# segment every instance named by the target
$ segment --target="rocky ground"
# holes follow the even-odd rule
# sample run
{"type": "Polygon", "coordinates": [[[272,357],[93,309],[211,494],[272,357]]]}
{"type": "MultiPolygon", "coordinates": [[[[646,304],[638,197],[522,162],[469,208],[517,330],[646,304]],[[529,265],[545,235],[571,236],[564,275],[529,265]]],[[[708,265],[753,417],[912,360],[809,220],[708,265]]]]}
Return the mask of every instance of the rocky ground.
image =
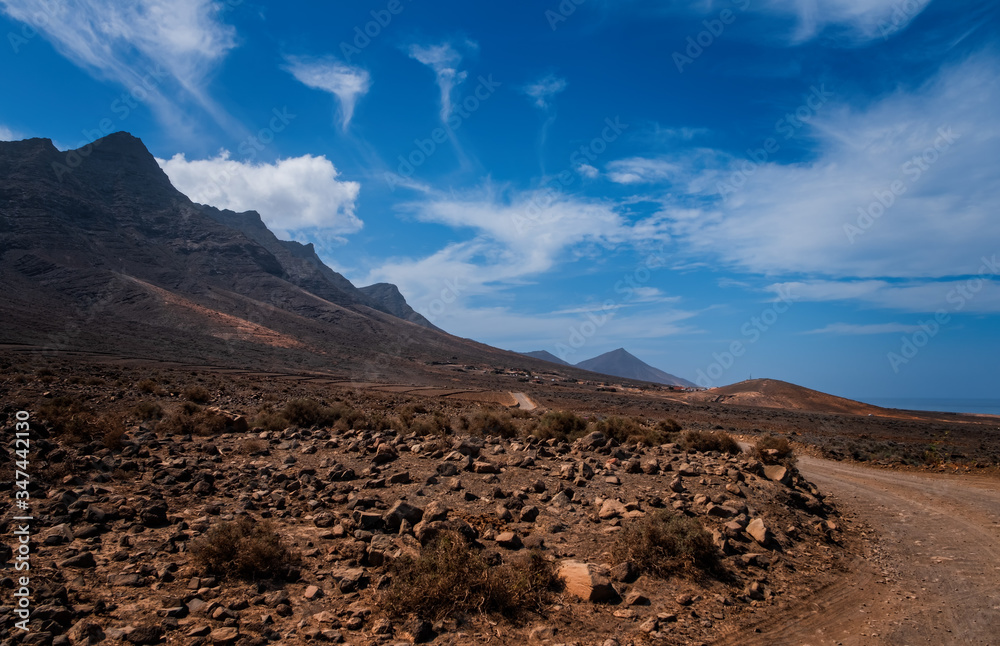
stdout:
{"type": "MultiPolygon", "coordinates": [[[[343,643],[654,644],[707,643],[786,605],[840,573],[851,559],[854,538],[820,491],[791,468],[764,465],[751,456],[685,451],[672,443],[653,447],[623,445],[594,432],[571,443],[527,437],[503,438],[290,426],[280,431],[254,428],[236,410],[225,412],[226,431],[209,436],[166,434],[154,421],[130,426],[111,448],[98,441],[69,441],[50,435],[43,424],[33,426],[32,547],[33,631],[12,630],[12,575],[0,582],[6,593],[0,616],[5,643],[60,644],[188,644],[343,643]],[[438,619],[389,615],[381,603],[395,559],[418,555],[426,542],[446,528],[467,536],[490,563],[510,562],[535,549],[554,565],[566,583],[537,611],[511,619],[473,613],[438,619]],[[689,568],[663,581],[613,561],[612,547],[623,526],[660,508],[697,519],[712,535],[720,566],[712,573],[689,568]],[[190,546],[218,524],[246,515],[271,522],[298,558],[286,580],[248,582],[208,575],[191,556],[190,546]]],[[[113,402],[116,388],[82,383],[75,387],[113,402]]],[[[12,499],[11,471],[4,471],[2,487],[12,499]]],[[[15,407],[7,405],[5,427],[12,425],[15,407]]],[[[2,532],[11,536],[13,522],[7,519],[2,532]]]]}

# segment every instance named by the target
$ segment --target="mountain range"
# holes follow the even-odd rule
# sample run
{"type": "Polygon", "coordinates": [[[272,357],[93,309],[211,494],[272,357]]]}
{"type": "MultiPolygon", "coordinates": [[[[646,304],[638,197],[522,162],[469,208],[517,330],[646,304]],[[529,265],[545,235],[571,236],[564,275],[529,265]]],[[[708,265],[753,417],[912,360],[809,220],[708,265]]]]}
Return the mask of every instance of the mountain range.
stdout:
{"type": "Polygon", "coordinates": [[[543,370],[547,364],[443,332],[410,307],[394,285],[380,284],[359,288],[321,262],[312,245],[276,239],[255,211],[237,213],[194,203],[175,188],[141,141],[126,132],[106,136],[81,149],[60,152],[48,138],[0,143],[0,282],[5,287],[0,312],[4,319],[0,342],[63,350],[249,366],[334,370],[353,380],[397,380],[421,372],[431,362],[518,364],[543,370]]]}
{"type": "MultiPolygon", "coordinates": [[[[694,383],[687,380],[665,372],[647,364],[622,348],[614,350],[575,364],[575,367],[601,374],[674,386],[691,387],[697,387],[694,383]]],[[[523,353],[528,356],[565,366],[573,366],[547,351],[542,350],[523,353]]]]}

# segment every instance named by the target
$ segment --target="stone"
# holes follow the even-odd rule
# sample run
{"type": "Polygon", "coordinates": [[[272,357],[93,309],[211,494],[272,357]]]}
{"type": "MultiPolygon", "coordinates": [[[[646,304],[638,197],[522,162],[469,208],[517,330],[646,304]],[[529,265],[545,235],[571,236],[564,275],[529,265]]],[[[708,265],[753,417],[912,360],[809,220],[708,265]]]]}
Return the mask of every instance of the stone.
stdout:
{"type": "Polygon", "coordinates": [[[97,564],[93,554],[88,551],[86,551],[58,562],[58,566],[61,568],[75,568],[84,569],[95,568],[97,564]]]}
{"type": "Polygon", "coordinates": [[[219,646],[223,646],[234,643],[238,640],[240,636],[237,628],[233,627],[223,627],[214,630],[210,633],[208,639],[214,645],[219,646]]]}
{"type": "Polygon", "coordinates": [[[733,509],[723,505],[717,505],[712,503],[707,506],[707,511],[710,516],[721,518],[730,518],[736,515],[738,513],[733,509]]]}
{"type": "Polygon", "coordinates": [[[424,511],[403,501],[396,501],[383,518],[386,529],[393,533],[398,533],[401,524],[404,520],[411,525],[415,525],[421,521],[424,515],[424,511]]]}
{"type": "Polygon", "coordinates": [[[581,445],[590,448],[599,448],[605,446],[609,440],[601,431],[593,431],[580,440],[581,445]]]}
{"type": "Polygon", "coordinates": [[[382,443],[378,445],[373,461],[376,464],[384,464],[398,459],[399,455],[394,446],[386,443],[382,443]]]}
{"type": "Polygon", "coordinates": [[[429,503],[424,509],[423,516],[423,520],[430,522],[446,520],[449,512],[450,511],[448,507],[439,501],[436,500],[429,503]]]}
{"type": "Polygon", "coordinates": [[[472,463],[471,470],[476,473],[485,474],[496,474],[500,473],[499,467],[485,460],[477,460],[472,463]]]}
{"type": "Polygon", "coordinates": [[[747,525],[746,531],[761,545],[765,545],[771,540],[771,533],[761,518],[756,518],[747,525]]]}
{"type": "Polygon", "coordinates": [[[322,590],[318,586],[314,585],[308,585],[304,592],[304,597],[308,600],[312,600],[320,598],[323,596],[322,590]]]}
{"type": "Polygon", "coordinates": [[[622,516],[626,513],[625,505],[618,500],[610,498],[604,501],[598,514],[599,518],[603,520],[608,520],[622,516]]]}
{"type": "Polygon", "coordinates": [[[650,599],[644,595],[635,591],[631,591],[624,597],[624,603],[628,606],[647,606],[651,604],[650,599]]]}
{"type": "Polygon", "coordinates": [[[333,526],[337,522],[337,518],[330,512],[322,512],[315,515],[313,519],[314,524],[320,528],[328,528],[333,526]]]}
{"type": "Polygon", "coordinates": [[[585,601],[595,603],[616,601],[619,597],[608,577],[600,566],[576,561],[564,561],[557,570],[557,576],[564,581],[566,592],[585,601]]]}
{"type": "Polygon", "coordinates": [[[682,463],[678,466],[677,471],[680,476],[689,477],[693,477],[699,475],[699,472],[696,467],[695,467],[689,463],[682,463]]]}
{"type": "Polygon", "coordinates": [[[685,490],[682,480],[678,477],[674,477],[670,482],[669,487],[673,492],[678,493],[683,493],[685,490]]]}
{"type": "Polygon", "coordinates": [[[539,515],[539,510],[536,506],[530,505],[524,507],[521,509],[519,518],[521,522],[533,523],[539,515]]]}
{"type": "Polygon", "coordinates": [[[425,620],[414,618],[407,622],[402,627],[402,634],[410,639],[415,643],[426,643],[432,641],[436,635],[431,623],[425,620]]]}
{"type": "Polygon", "coordinates": [[[764,467],[764,474],[769,480],[782,483],[783,484],[788,485],[790,481],[790,476],[786,467],[779,465],[768,465],[764,467]]]}
{"type": "Polygon", "coordinates": [[[523,546],[521,539],[513,532],[507,531],[497,534],[496,541],[499,546],[506,549],[515,550],[521,549],[523,546]]]}

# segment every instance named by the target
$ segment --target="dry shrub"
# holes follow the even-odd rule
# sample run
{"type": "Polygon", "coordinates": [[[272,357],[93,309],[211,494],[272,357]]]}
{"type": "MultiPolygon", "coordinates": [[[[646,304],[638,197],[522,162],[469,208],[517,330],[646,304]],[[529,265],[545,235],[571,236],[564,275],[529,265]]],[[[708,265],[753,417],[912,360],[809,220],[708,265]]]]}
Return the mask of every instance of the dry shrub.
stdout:
{"type": "Polygon", "coordinates": [[[263,579],[285,579],[297,560],[269,521],[259,521],[248,515],[236,520],[217,524],[210,528],[207,533],[192,543],[191,552],[196,563],[207,573],[228,578],[235,578],[249,581],[263,579]]]}
{"type": "Polygon", "coordinates": [[[468,421],[466,430],[472,435],[479,436],[490,436],[508,438],[512,438],[518,435],[517,427],[514,424],[509,414],[505,413],[501,413],[487,412],[483,411],[476,414],[468,421]]]}
{"type": "Polygon", "coordinates": [[[673,418],[669,418],[658,422],[657,426],[660,431],[669,434],[681,433],[682,429],[681,425],[673,418]]]}
{"type": "Polygon", "coordinates": [[[98,424],[103,428],[103,433],[101,440],[104,447],[113,450],[120,449],[123,445],[123,440],[126,430],[126,425],[124,419],[119,415],[108,414],[101,417],[98,424]]]}
{"type": "Polygon", "coordinates": [[[424,436],[435,435],[444,436],[448,435],[452,432],[451,421],[442,413],[436,411],[432,416],[425,416],[412,422],[407,430],[419,436],[424,436]]]}
{"type": "Polygon", "coordinates": [[[288,420],[281,414],[268,409],[258,413],[253,422],[252,426],[262,428],[269,431],[283,431],[288,425],[288,420]]]}
{"type": "Polygon", "coordinates": [[[224,415],[214,411],[202,409],[189,403],[181,407],[178,412],[160,421],[156,427],[157,431],[170,435],[191,435],[210,436],[220,434],[226,431],[228,420],[224,415]]]}
{"type": "Polygon", "coordinates": [[[152,402],[141,402],[132,408],[132,412],[140,421],[147,421],[155,419],[159,419],[163,417],[164,412],[162,408],[158,403],[152,402]]]}
{"type": "Polygon", "coordinates": [[[146,379],[140,380],[136,385],[137,389],[142,393],[149,394],[153,394],[157,393],[159,389],[156,381],[147,377],[146,379]]]}
{"type": "Polygon", "coordinates": [[[288,401],[283,408],[281,414],[288,423],[301,427],[322,426],[336,426],[344,430],[354,428],[358,422],[364,421],[365,417],[363,413],[346,404],[338,403],[331,406],[327,406],[316,400],[307,398],[299,398],[288,401]]]}
{"type": "Polygon", "coordinates": [[[716,451],[723,453],[736,454],[742,453],[739,445],[728,433],[722,432],[711,432],[690,430],[684,432],[680,439],[680,446],[686,450],[703,452],[716,451]]]}
{"type": "Polygon", "coordinates": [[[767,464],[785,464],[790,465],[794,464],[795,460],[793,449],[789,442],[786,438],[779,437],[772,435],[768,435],[758,439],[754,446],[753,455],[758,459],[767,464]]]}
{"type": "Polygon", "coordinates": [[[247,455],[253,455],[263,453],[268,449],[268,444],[260,439],[250,439],[241,443],[239,447],[240,452],[247,455]]]}
{"type": "Polygon", "coordinates": [[[590,430],[602,432],[606,436],[614,439],[620,444],[640,443],[654,446],[665,443],[667,435],[658,428],[652,428],[644,425],[639,419],[614,416],[591,423],[590,430]]]}
{"type": "Polygon", "coordinates": [[[569,411],[548,411],[539,418],[538,426],[534,429],[533,434],[541,439],[556,439],[560,441],[569,441],[584,436],[587,430],[587,423],[584,419],[569,411]]]}
{"type": "Polygon", "coordinates": [[[194,403],[203,404],[209,402],[211,399],[211,393],[205,388],[197,385],[185,387],[182,392],[182,396],[186,399],[194,403]]]}
{"type": "Polygon", "coordinates": [[[612,553],[615,563],[630,562],[642,572],[661,578],[667,578],[675,572],[689,565],[708,570],[715,568],[718,562],[718,555],[711,536],[697,520],[665,510],[659,510],[647,516],[625,524],[612,548],[612,553]]]}
{"type": "Polygon", "coordinates": [[[540,610],[548,599],[550,591],[558,589],[560,582],[551,563],[534,551],[513,562],[492,567],[456,533],[446,532],[423,548],[418,558],[402,557],[390,565],[391,584],[381,597],[381,604],[390,616],[399,617],[414,615],[422,619],[441,620],[455,613],[477,612],[498,614],[513,617],[527,611],[540,610]]]}
{"type": "Polygon", "coordinates": [[[76,397],[59,396],[46,400],[39,408],[39,417],[47,422],[55,435],[72,442],[87,442],[98,436],[100,432],[99,420],[92,409],[76,397]]]}

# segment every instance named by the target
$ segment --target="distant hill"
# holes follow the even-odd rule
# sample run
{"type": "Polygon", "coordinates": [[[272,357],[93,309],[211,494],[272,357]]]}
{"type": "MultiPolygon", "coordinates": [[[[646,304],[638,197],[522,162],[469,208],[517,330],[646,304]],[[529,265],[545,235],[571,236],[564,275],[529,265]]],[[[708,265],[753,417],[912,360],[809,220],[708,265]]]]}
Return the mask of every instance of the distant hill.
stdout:
{"type": "Polygon", "coordinates": [[[753,379],[730,385],[686,395],[687,401],[714,402],[735,405],[786,409],[825,413],[842,413],[860,415],[887,415],[886,409],[820,392],[779,380],[767,379],[753,379]]]}
{"type": "Polygon", "coordinates": [[[576,367],[603,374],[624,378],[676,386],[695,387],[694,383],[650,366],[622,348],[615,350],[576,364],[576,367]]]}
{"type": "Polygon", "coordinates": [[[542,350],[540,351],[535,351],[520,353],[527,356],[565,366],[570,366],[573,365],[561,359],[547,351],[542,350]]]}

